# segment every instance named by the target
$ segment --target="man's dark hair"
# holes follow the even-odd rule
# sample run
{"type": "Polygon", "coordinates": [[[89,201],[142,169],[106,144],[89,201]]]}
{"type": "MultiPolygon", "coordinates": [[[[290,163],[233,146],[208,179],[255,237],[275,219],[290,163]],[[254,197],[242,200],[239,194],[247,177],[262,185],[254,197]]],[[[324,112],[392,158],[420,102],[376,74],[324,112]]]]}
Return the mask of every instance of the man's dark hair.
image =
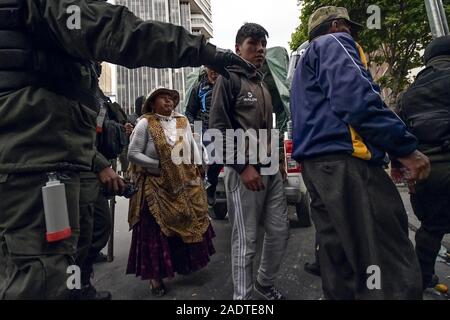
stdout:
{"type": "Polygon", "coordinates": [[[236,37],[236,44],[241,44],[244,42],[246,38],[250,37],[254,39],[259,39],[267,37],[269,37],[269,35],[266,29],[260,25],[255,23],[245,23],[238,31],[236,37]]]}
{"type": "Polygon", "coordinates": [[[426,47],[423,58],[425,63],[426,64],[427,64],[434,58],[440,56],[449,56],[450,54],[450,37],[449,35],[447,36],[443,36],[435,39],[426,47]]]}
{"type": "Polygon", "coordinates": [[[324,22],[312,30],[310,34],[309,35],[309,39],[307,39],[311,42],[314,39],[320,36],[322,36],[328,34],[331,27],[333,21],[338,21],[339,24],[345,24],[345,20],[343,19],[333,19],[324,22]]]}
{"type": "Polygon", "coordinates": [[[142,107],[145,101],[145,97],[143,96],[139,96],[135,101],[135,114],[139,116],[143,115],[142,114],[142,107]]]}
{"type": "Polygon", "coordinates": [[[333,21],[328,21],[324,22],[312,30],[309,35],[309,40],[310,42],[314,39],[318,37],[323,35],[328,34],[329,30],[331,27],[331,22],[333,21]]]}

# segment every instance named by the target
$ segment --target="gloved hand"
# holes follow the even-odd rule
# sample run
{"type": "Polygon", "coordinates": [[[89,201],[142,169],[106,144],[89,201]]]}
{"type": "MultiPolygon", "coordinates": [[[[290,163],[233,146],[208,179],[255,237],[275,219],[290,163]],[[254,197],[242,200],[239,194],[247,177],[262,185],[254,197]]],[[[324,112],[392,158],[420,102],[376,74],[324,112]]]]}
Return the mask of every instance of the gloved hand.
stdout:
{"type": "Polygon", "coordinates": [[[213,46],[215,49],[215,54],[203,64],[207,65],[217,72],[229,80],[230,76],[226,68],[234,65],[239,66],[251,72],[257,69],[254,65],[238,56],[230,50],[226,50],[214,47],[213,45],[208,43],[207,46],[210,46],[209,51],[213,46]]]}

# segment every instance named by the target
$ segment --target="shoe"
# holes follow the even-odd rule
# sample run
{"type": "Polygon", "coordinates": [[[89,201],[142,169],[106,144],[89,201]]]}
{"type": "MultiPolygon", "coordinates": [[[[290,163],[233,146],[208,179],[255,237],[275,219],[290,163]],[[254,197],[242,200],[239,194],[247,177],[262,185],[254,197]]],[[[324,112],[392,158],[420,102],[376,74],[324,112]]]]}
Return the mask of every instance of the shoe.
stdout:
{"type": "Polygon", "coordinates": [[[76,300],[92,300],[99,301],[112,300],[112,296],[110,292],[108,291],[97,291],[93,285],[91,284],[82,287],[77,296],[76,300]]]}
{"type": "Polygon", "coordinates": [[[434,288],[439,282],[439,277],[437,275],[433,274],[431,279],[427,286],[425,287],[428,288],[434,288]]]}
{"type": "Polygon", "coordinates": [[[286,299],[278,289],[273,286],[265,286],[260,285],[258,281],[256,281],[254,287],[255,292],[263,298],[263,299],[268,300],[286,300],[286,299]]]}
{"type": "Polygon", "coordinates": [[[101,252],[99,252],[94,261],[94,264],[99,263],[103,263],[108,261],[107,255],[106,255],[101,252]]]}
{"type": "Polygon", "coordinates": [[[313,263],[305,263],[304,268],[305,271],[315,276],[321,277],[320,266],[315,262],[313,263]]]}
{"type": "Polygon", "coordinates": [[[151,291],[152,295],[159,297],[160,297],[164,296],[167,292],[167,290],[163,282],[161,280],[161,284],[159,286],[155,287],[152,285],[151,286],[151,291]]]}

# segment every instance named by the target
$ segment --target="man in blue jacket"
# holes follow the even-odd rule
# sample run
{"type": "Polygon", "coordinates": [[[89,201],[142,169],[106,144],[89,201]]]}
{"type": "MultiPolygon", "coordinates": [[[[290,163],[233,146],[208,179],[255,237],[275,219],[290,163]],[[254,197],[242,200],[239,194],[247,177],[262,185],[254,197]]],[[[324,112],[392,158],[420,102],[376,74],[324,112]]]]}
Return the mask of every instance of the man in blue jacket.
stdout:
{"type": "Polygon", "coordinates": [[[398,159],[407,169],[410,181],[416,181],[426,178],[430,171],[429,159],[418,151],[416,138],[408,132],[404,123],[383,103],[379,88],[373,81],[363,61],[363,54],[351,35],[360,25],[351,21],[345,8],[331,7],[321,7],[309,19],[309,35],[311,44],[301,58],[293,80],[291,97],[294,143],[294,158],[303,164],[305,182],[311,195],[311,206],[318,235],[319,247],[319,258],[325,297],[329,299],[421,299],[421,278],[419,265],[412,245],[408,237],[408,222],[406,213],[398,192],[383,168],[388,161],[386,153],[398,159]]]}

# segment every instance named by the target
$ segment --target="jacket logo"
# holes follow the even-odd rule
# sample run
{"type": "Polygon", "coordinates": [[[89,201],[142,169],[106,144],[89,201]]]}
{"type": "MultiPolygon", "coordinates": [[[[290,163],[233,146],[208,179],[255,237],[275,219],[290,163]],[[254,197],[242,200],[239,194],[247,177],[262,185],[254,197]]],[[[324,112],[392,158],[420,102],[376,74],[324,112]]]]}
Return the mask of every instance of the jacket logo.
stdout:
{"type": "Polygon", "coordinates": [[[257,102],[258,100],[257,98],[253,97],[253,93],[252,92],[248,92],[247,95],[248,96],[243,99],[246,102],[257,102]]]}

